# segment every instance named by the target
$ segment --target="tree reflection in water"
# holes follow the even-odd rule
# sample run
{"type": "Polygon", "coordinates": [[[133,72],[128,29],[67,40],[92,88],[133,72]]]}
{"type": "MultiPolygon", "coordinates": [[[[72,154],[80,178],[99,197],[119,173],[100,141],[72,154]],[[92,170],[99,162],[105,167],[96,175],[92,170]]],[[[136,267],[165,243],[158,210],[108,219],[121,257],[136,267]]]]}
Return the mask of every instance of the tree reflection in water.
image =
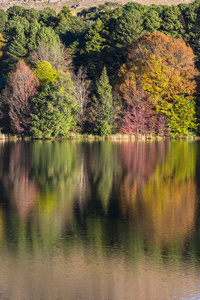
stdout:
{"type": "Polygon", "coordinates": [[[198,146],[196,141],[163,141],[106,141],[102,142],[68,141],[43,141],[8,143],[0,143],[0,190],[1,196],[0,219],[0,299],[67,299],[132,299],[132,294],[137,299],[188,299],[193,296],[198,298],[198,287],[200,283],[198,278],[199,238],[199,223],[195,211],[198,204],[196,173],[198,146]]]}
{"type": "Polygon", "coordinates": [[[114,243],[117,249],[123,249],[132,256],[135,252],[139,255],[138,246],[143,256],[147,249],[152,252],[152,248],[160,253],[175,244],[179,244],[180,252],[184,253],[184,243],[194,228],[196,201],[196,186],[195,175],[197,143],[193,142],[163,140],[165,141],[124,141],[112,142],[43,141],[8,143],[0,144],[1,169],[2,203],[4,207],[2,211],[2,239],[8,243],[13,239],[14,246],[25,251],[42,248],[46,251],[50,251],[59,244],[71,247],[75,240],[102,251],[107,247],[112,247],[114,243]],[[21,242],[20,231],[23,231],[25,241],[23,248],[17,244],[21,242]],[[15,233],[12,237],[10,233],[11,229],[15,233]]]}

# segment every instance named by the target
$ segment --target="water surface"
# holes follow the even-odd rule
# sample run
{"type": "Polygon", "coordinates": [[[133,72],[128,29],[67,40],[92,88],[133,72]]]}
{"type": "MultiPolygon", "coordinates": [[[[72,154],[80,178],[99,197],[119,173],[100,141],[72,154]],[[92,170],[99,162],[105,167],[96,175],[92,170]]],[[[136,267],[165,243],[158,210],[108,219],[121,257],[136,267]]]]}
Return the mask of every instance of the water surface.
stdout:
{"type": "Polygon", "coordinates": [[[9,142],[0,142],[0,299],[114,299],[200,299],[200,217],[199,208],[200,190],[199,186],[200,174],[199,170],[200,148],[200,141],[118,141],[114,142],[58,141],[9,142]]]}

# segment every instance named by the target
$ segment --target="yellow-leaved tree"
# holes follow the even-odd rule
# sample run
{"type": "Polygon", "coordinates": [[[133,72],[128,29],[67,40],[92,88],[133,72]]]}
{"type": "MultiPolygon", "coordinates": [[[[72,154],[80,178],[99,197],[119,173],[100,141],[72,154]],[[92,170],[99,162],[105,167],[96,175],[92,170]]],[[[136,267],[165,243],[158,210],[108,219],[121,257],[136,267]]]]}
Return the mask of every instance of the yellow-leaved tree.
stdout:
{"type": "Polygon", "coordinates": [[[0,58],[3,54],[3,53],[2,49],[5,44],[5,40],[0,32],[0,58]]]}
{"type": "Polygon", "coordinates": [[[142,36],[138,38],[130,45],[128,57],[126,64],[121,67],[119,74],[119,79],[118,90],[120,91],[124,89],[124,85],[127,80],[127,73],[128,75],[129,79],[132,73],[138,86],[149,95],[149,101],[154,105],[157,112],[164,115],[168,118],[168,123],[172,136],[182,136],[186,134],[188,130],[195,129],[195,110],[193,98],[196,87],[196,78],[198,73],[194,63],[194,59],[195,57],[191,48],[187,46],[181,38],[177,39],[156,31],[152,33],[146,33],[142,36]],[[190,107],[190,113],[184,115],[186,119],[182,127],[182,119],[177,107],[181,107],[183,111],[187,111],[188,107],[190,107]]]}

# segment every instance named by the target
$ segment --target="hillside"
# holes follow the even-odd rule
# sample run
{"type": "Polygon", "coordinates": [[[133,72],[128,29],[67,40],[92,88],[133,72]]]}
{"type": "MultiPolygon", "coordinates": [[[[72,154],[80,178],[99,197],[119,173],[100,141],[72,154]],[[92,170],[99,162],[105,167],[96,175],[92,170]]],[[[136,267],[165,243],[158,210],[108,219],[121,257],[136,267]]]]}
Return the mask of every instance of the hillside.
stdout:
{"type": "MultiPolygon", "coordinates": [[[[34,1],[30,0],[17,0],[19,1],[11,0],[0,0],[0,9],[2,9],[6,10],[10,7],[14,5],[18,5],[22,6],[26,8],[35,8],[40,10],[46,7],[51,7],[54,9],[59,11],[64,5],[68,5],[70,7],[76,6],[75,8],[71,8],[75,11],[73,12],[80,11],[82,7],[83,8],[89,7],[98,6],[108,1],[100,0],[95,0],[97,1],[89,0],[71,0],[67,1],[53,0],[38,0],[34,1]]],[[[164,5],[170,5],[184,3],[188,3],[186,4],[193,2],[193,0],[142,0],[131,1],[133,2],[137,2],[140,3],[144,5],[159,4],[164,5]]],[[[112,2],[117,2],[124,6],[125,3],[132,2],[127,0],[126,0],[118,0],[112,2]]]]}

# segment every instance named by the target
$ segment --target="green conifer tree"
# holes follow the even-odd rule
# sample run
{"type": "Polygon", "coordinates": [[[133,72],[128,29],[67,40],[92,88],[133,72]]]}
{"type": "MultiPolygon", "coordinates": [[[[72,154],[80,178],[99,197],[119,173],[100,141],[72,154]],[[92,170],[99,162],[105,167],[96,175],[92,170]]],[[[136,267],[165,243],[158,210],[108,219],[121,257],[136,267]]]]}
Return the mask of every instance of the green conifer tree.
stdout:
{"type": "Polygon", "coordinates": [[[138,10],[134,9],[129,9],[131,10],[126,10],[118,19],[116,22],[116,27],[114,33],[113,32],[113,37],[116,42],[118,47],[124,47],[130,45],[130,44],[136,37],[141,35],[143,31],[143,17],[141,13],[138,10]]]}
{"type": "Polygon", "coordinates": [[[97,97],[94,98],[95,104],[96,120],[97,124],[95,129],[97,133],[103,136],[111,135],[113,126],[114,120],[114,115],[113,102],[112,89],[111,85],[109,83],[109,79],[107,73],[106,67],[104,67],[100,78],[98,82],[97,83],[97,97]]]}
{"type": "Polygon", "coordinates": [[[5,25],[7,21],[8,15],[7,17],[7,12],[2,9],[0,9],[0,32],[2,33],[5,29],[5,25]]]}
{"type": "Polygon", "coordinates": [[[43,91],[36,97],[32,99],[33,105],[33,111],[31,115],[32,119],[32,123],[31,132],[34,138],[40,138],[61,137],[65,137],[69,136],[69,131],[71,127],[73,122],[73,118],[71,112],[69,108],[61,102],[57,96],[57,88],[50,83],[45,86],[43,91]]]}
{"type": "Polygon", "coordinates": [[[28,51],[26,47],[26,37],[24,31],[24,27],[18,23],[16,30],[16,34],[12,41],[8,46],[7,51],[8,60],[9,64],[10,67],[13,68],[19,60],[26,60],[26,58],[28,51]]]}

